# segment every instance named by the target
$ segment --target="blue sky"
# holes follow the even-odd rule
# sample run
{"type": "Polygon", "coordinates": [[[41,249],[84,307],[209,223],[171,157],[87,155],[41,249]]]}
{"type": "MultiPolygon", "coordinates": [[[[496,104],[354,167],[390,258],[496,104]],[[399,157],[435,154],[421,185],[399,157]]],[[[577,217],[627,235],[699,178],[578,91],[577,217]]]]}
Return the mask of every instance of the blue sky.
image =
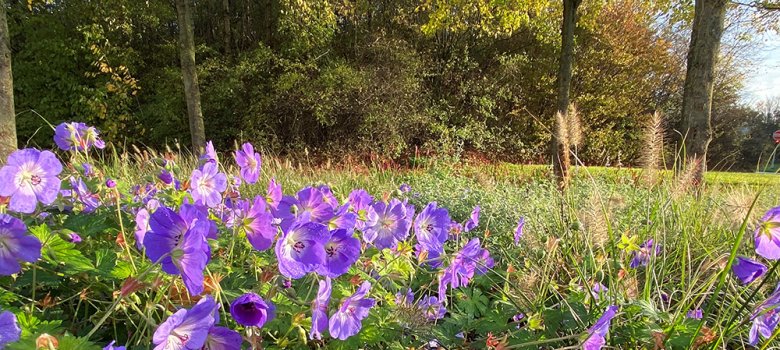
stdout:
{"type": "Polygon", "coordinates": [[[745,101],[752,104],[770,97],[780,96],[780,35],[774,34],[766,37],[760,50],[755,65],[746,80],[745,88],[742,96],[745,101]]]}

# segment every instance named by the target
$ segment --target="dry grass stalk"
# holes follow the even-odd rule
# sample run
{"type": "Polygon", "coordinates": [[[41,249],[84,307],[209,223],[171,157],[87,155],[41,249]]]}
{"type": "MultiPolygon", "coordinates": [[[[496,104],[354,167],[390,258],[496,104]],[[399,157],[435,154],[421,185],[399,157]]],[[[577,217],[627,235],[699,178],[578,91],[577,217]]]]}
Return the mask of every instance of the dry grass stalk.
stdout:
{"type": "Polygon", "coordinates": [[[641,164],[643,168],[643,180],[649,185],[653,185],[657,183],[658,179],[658,171],[662,164],[662,160],[664,136],[663,117],[659,112],[654,112],[646,123],[644,135],[645,135],[644,146],[642,150],[641,160],[641,164]]]}

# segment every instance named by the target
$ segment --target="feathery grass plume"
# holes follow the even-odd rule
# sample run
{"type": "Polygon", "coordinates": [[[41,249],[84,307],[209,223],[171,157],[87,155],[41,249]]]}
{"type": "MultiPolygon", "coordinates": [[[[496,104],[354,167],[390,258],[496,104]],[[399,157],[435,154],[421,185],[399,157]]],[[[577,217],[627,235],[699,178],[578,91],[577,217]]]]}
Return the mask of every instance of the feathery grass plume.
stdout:
{"type": "Polygon", "coordinates": [[[553,156],[553,166],[557,178],[559,190],[567,189],[569,180],[570,156],[569,129],[566,116],[556,111],[555,120],[555,143],[557,147],[553,156]]]}
{"type": "Polygon", "coordinates": [[[567,121],[567,135],[569,142],[570,147],[574,147],[576,152],[576,149],[582,146],[583,141],[582,128],[581,121],[576,107],[573,103],[569,105],[568,112],[566,117],[567,121]]]}
{"type": "Polygon", "coordinates": [[[719,208],[722,215],[716,216],[716,219],[724,220],[726,224],[736,228],[740,226],[749,213],[751,216],[749,221],[752,222],[758,219],[761,214],[760,210],[749,211],[757,194],[748,187],[746,186],[740,188],[733,188],[727,191],[723,198],[722,204],[719,208]]]}
{"type": "Polygon", "coordinates": [[[586,205],[580,211],[578,215],[588,234],[588,238],[594,247],[603,247],[608,240],[607,223],[608,218],[605,217],[606,213],[612,213],[611,203],[609,202],[605,203],[606,209],[602,204],[598,194],[594,192],[588,196],[586,205]]]}
{"type": "Polygon", "coordinates": [[[702,166],[700,157],[696,156],[691,159],[687,162],[685,167],[678,176],[672,191],[672,197],[677,200],[696,186],[697,188],[696,177],[701,166],[702,166]]]}
{"type": "Polygon", "coordinates": [[[655,111],[645,125],[644,136],[644,147],[642,148],[641,163],[643,170],[643,178],[647,185],[651,185],[657,183],[658,179],[658,171],[662,164],[662,160],[664,136],[663,117],[660,112],[655,111]]]}

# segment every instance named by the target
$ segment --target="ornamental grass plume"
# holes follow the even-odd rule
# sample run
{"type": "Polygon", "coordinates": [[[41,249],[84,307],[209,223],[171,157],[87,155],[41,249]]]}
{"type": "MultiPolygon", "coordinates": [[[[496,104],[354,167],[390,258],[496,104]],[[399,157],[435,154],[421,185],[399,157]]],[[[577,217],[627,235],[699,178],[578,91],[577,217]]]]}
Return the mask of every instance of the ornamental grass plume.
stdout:
{"type": "Polygon", "coordinates": [[[645,123],[644,130],[644,145],[640,159],[640,163],[643,169],[642,178],[647,185],[655,185],[658,181],[658,171],[662,165],[662,161],[664,140],[664,135],[663,118],[662,114],[656,111],[650,117],[645,123]]]}

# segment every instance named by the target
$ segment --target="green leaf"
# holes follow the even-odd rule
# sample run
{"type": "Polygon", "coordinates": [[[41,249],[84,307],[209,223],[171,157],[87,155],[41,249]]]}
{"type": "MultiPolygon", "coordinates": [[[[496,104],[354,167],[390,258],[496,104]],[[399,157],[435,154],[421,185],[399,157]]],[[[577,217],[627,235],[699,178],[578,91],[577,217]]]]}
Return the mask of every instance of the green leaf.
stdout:
{"type": "Polygon", "coordinates": [[[57,235],[53,234],[46,225],[42,225],[29,228],[30,232],[38,238],[43,243],[42,252],[42,256],[43,260],[56,266],[65,265],[65,272],[70,273],[74,273],[85,272],[95,270],[92,262],[87,258],[77,249],[75,244],[64,240],[57,235]]]}

